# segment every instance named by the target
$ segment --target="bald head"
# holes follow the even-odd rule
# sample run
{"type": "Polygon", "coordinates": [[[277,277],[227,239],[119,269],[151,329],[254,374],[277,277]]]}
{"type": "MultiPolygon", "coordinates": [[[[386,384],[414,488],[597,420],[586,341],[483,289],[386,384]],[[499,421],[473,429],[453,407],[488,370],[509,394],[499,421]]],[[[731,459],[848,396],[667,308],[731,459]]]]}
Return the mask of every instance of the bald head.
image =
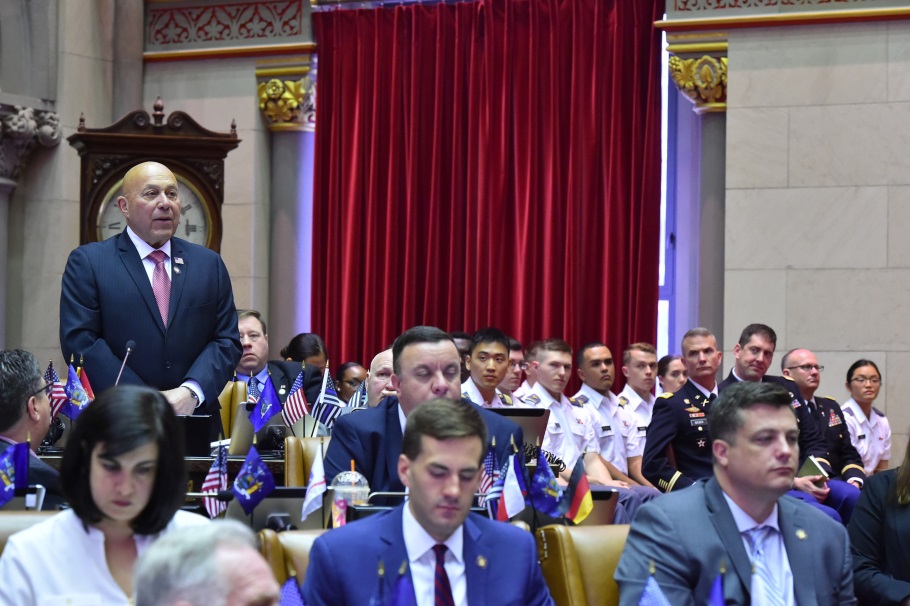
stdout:
{"type": "Polygon", "coordinates": [[[145,162],[131,168],[124,177],[122,187],[123,194],[116,201],[130,229],[144,241],[154,248],[159,248],[173,236],[179,223],[180,207],[177,179],[166,166],[156,162],[145,162]]]}
{"type": "Polygon", "coordinates": [[[390,382],[392,371],[392,350],[388,349],[380,352],[374,357],[371,363],[367,380],[367,397],[368,405],[372,407],[377,405],[381,399],[387,396],[396,394],[395,390],[391,387],[390,382]]]}
{"type": "Polygon", "coordinates": [[[794,349],[787,352],[783,357],[781,361],[782,373],[786,376],[792,378],[799,388],[801,393],[806,400],[811,400],[819,387],[821,368],[814,353],[806,349],[794,349]]]}

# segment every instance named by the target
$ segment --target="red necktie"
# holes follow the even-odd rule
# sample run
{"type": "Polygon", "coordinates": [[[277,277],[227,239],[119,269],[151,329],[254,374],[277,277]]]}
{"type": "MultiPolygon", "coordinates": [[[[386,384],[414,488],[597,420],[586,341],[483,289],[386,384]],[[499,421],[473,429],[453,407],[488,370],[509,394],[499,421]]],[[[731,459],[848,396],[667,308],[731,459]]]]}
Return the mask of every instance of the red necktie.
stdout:
{"type": "Polygon", "coordinates": [[[434,587],[435,585],[435,606],[454,606],[454,601],[452,592],[448,577],[444,565],[445,559],[445,555],[447,548],[444,544],[437,544],[433,548],[436,558],[434,587]]]}
{"type": "Polygon", "coordinates": [[[170,294],[171,288],[171,283],[165,265],[167,254],[160,250],[155,250],[147,256],[155,262],[152,280],[152,285],[155,299],[163,322],[166,328],[168,322],[170,294]]]}

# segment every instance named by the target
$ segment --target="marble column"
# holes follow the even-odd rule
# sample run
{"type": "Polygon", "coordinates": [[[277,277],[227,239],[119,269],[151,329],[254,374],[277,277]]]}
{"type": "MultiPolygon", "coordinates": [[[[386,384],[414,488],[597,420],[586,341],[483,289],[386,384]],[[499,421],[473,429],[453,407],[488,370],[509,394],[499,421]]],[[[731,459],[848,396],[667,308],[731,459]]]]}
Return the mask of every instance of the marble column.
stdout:
{"type": "Polygon", "coordinates": [[[679,90],[692,104],[695,120],[689,124],[689,137],[681,136],[678,141],[687,141],[688,149],[678,151],[676,203],[679,217],[687,215],[686,219],[679,219],[679,240],[686,239],[687,252],[677,256],[677,280],[689,280],[687,287],[678,290],[676,324],[681,334],[693,326],[706,326],[718,337],[718,346],[723,347],[724,322],[725,170],[726,131],[727,51],[726,34],[711,33],[704,35],[668,35],[669,73],[679,90]]]}
{"type": "Polygon", "coordinates": [[[22,172],[33,149],[38,146],[53,147],[58,145],[62,135],[58,117],[55,112],[19,105],[13,105],[0,102],[0,349],[6,349],[6,304],[8,284],[9,232],[9,209],[11,196],[16,186],[16,181],[22,172]]]}
{"type": "MultiPolygon", "coordinates": [[[[269,304],[267,316],[270,335],[270,358],[278,358],[280,349],[296,334],[311,331],[311,314],[313,183],[315,136],[316,65],[314,56],[305,59],[257,69],[259,107],[271,133],[269,304]]],[[[307,415],[293,427],[297,437],[313,435],[313,419],[307,415]]]]}

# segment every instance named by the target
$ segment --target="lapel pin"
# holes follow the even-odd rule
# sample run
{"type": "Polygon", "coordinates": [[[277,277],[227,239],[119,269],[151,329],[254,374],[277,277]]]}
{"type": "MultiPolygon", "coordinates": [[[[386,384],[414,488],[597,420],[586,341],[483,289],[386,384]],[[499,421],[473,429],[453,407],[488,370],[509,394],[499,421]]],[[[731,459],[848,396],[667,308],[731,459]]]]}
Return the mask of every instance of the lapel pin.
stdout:
{"type": "Polygon", "coordinates": [[[476,561],[477,565],[481,568],[486,568],[487,564],[487,559],[482,555],[478,555],[476,559],[476,561]]]}
{"type": "Polygon", "coordinates": [[[174,266],[173,271],[176,274],[180,274],[181,272],[180,268],[179,267],[175,267],[174,266]]]}
{"type": "Polygon", "coordinates": [[[182,257],[174,257],[174,262],[181,265],[184,264],[184,259],[183,261],[182,257]]]}
{"type": "Polygon", "coordinates": [[[805,530],[801,528],[800,528],[795,531],[796,537],[800,540],[806,540],[807,538],[807,534],[805,530]]]}
{"type": "Polygon", "coordinates": [[[279,394],[284,394],[286,391],[286,387],[283,385],[280,387],[279,394]]]}

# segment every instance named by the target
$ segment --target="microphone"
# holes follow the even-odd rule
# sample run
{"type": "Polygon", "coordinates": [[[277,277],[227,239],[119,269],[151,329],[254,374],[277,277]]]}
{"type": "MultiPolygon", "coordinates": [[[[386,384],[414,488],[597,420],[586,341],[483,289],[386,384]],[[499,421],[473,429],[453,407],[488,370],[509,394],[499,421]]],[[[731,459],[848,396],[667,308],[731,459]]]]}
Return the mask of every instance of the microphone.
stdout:
{"type": "Polygon", "coordinates": [[[232,490],[222,490],[215,492],[208,492],[204,493],[200,492],[186,492],[187,497],[200,499],[201,498],[214,498],[219,501],[224,502],[230,502],[236,497],[232,490]]]}
{"type": "Polygon", "coordinates": [[[132,352],[136,346],[135,341],[129,339],[126,343],[126,353],[124,357],[116,379],[114,385],[114,387],[118,385],[120,380],[126,363],[129,356],[132,352]]]}

